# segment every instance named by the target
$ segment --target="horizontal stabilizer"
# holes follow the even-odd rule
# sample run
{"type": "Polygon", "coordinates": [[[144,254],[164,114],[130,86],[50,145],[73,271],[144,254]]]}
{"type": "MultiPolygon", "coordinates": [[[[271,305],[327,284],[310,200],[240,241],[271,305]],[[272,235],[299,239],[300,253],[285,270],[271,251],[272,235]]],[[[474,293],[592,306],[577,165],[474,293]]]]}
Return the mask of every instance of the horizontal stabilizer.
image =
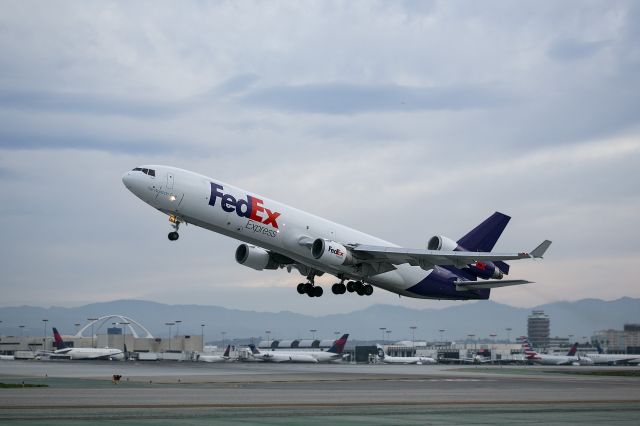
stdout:
{"type": "Polygon", "coordinates": [[[465,291],[479,289],[490,289],[494,288],[525,284],[532,283],[531,281],[523,280],[489,280],[485,281],[455,281],[454,283],[457,291],[465,291]]]}
{"type": "Polygon", "coordinates": [[[550,240],[545,240],[537,247],[529,254],[534,258],[542,258],[545,253],[552,243],[550,240]]]}

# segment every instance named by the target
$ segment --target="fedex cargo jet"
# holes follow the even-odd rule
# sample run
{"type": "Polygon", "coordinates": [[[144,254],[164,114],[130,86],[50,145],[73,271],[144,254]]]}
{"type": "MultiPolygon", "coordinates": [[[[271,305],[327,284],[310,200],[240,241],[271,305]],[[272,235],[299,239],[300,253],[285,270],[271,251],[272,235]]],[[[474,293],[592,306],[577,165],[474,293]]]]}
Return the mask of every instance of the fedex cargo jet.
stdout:
{"type": "Polygon", "coordinates": [[[169,166],[151,165],[136,167],[122,176],[124,186],[140,199],[168,216],[173,229],[168,235],[169,240],[176,241],[181,223],[192,224],[242,241],[234,253],[237,263],[259,271],[282,269],[299,271],[307,279],[296,286],[298,293],[314,297],[322,297],[323,289],[314,282],[314,278],[327,273],[339,279],[332,287],[333,294],[356,293],[361,296],[373,294],[373,286],[404,296],[418,298],[459,300],[488,299],[491,288],[531,283],[525,280],[502,280],[509,272],[508,260],[541,258],[551,244],[547,239],[531,252],[495,253],[490,252],[511,218],[506,215],[496,212],[457,241],[438,234],[430,239],[426,249],[404,248],[383,240],[197,173],[169,166]]]}

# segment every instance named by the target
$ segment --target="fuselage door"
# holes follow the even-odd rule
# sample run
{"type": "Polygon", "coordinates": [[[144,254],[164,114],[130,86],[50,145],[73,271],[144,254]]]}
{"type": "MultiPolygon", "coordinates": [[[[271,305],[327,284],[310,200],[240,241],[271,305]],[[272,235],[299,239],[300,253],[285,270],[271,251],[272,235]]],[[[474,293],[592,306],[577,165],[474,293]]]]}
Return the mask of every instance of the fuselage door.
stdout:
{"type": "Polygon", "coordinates": [[[169,190],[172,190],[174,187],[174,174],[171,172],[167,172],[167,187],[165,187],[169,190]]]}

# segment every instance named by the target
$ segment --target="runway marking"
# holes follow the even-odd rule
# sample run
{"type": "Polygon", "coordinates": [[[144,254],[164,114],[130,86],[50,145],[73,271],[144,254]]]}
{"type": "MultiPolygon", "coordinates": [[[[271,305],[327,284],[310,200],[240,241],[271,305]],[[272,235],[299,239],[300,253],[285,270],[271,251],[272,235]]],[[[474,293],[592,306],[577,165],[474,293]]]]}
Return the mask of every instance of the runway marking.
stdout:
{"type": "Polygon", "coordinates": [[[259,408],[334,407],[366,407],[374,405],[403,406],[471,406],[475,405],[484,406],[507,405],[549,405],[614,404],[640,404],[640,399],[632,400],[562,400],[508,401],[495,401],[483,400],[462,402],[458,401],[381,401],[359,402],[322,402],[314,403],[310,402],[290,403],[197,403],[175,404],[98,404],[76,405],[11,405],[0,407],[0,411],[5,410],[22,410],[26,409],[33,410],[44,409],[49,410],[86,409],[112,408],[125,409],[164,408],[172,409],[181,408],[259,408]]]}

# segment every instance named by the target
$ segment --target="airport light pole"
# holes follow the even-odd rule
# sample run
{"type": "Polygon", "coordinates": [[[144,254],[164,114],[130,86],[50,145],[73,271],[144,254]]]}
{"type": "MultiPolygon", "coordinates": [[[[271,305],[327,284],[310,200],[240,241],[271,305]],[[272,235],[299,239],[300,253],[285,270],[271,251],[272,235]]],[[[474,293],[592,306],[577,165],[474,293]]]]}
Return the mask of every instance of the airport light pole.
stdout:
{"type": "Polygon", "coordinates": [[[172,322],[168,322],[164,324],[169,327],[169,332],[168,337],[169,335],[169,351],[171,351],[171,342],[172,336],[171,329],[173,325],[175,325],[176,324],[172,322]]]}
{"type": "Polygon", "coordinates": [[[443,333],[447,330],[443,329],[439,329],[440,337],[440,341],[442,346],[444,346],[443,333]]]}
{"type": "Polygon", "coordinates": [[[123,326],[123,352],[125,357],[125,361],[127,358],[127,353],[128,351],[126,349],[126,326],[130,325],[130,322],[120,322],[119,324],[123,326]]]}
{"type": "Polygon", "coordinates": [[[476,351],[475,340],[473,339],[475,336],[475,334],[468,334],[469,339],[474,341],[474,356],[476,351]]]}
{"type": "Polygon", "coordinates": [[[44,323],[43,340],[43,351],[46,350],[46,331],[48,319],[42,319],[43,323],[44,323]]]}
{"type": "Polygon", "coordinates": [[[308,330],[312,333],[312,338],[315,342],[315,334],[317,331],[317,329],[310,329],[312,330],[308,330]]]}
{"type": "Polygon", "coordinates": [[[225,343],[225,339],[226,331],[222,331],[221,333],[222,335],[222,345],[224,348],[225,343]]]}
{"type": "Polygon", "coordinates": [[[504,329],[507,331],[507,339],[508,343],[512,342],[510,340],[510,333],[512,329],[512,328],[509,327],[504,329]]]}
{"type": "Polygon", "coordinates": [[[386,330],[387,336],[387,340],[391,342],[391,340],[390,335],[391,337],[392,330],[386,330]]]}
{"type": "Polygon", "coordinates": [[[181,320],[177,320],[173,321],[176,323],[176,339],[179,339],[180,345],[180,349],[183,350],[183,341],[178,337],[180,336],[179,331],[180,323],[183,321],[181,320]]]}
{"type": "Polygon", "coordinates": [[[19,325],[20,331],[20,336],[22,339],[23,335],[23,330],[25,326],[26,325],[19,325]]]}
{"type": "Polygon", "coordinates": [[[417,326],[410,326],[409,328],[411,329],[412,333],[412,345],[414,348],[415,351],[415,331],[417,328],[417,326]]]}
{"type": "Polygon", "coordinates": [[[386,328],[387,327],[380,327],[379,329],[381,330],[382,338],[382,344],[384,345],[385,342],[384,335],[386,328]]]}
{"type": "Polygon", "coordinates": [[[203,322],[201,325],[201,332],[202,348],[203,352],[204,350],[204,345],[205,347],[204,338],[204,329],[205,325],[203,322]]]}
{"type": "Polygon", "coordinates": [[[267,343],[269,348],[271,347],[270,342],[270,335],[271,331],[270,330],[266,330],[265,333],[267,336],[267,343]]]}
{"type": "Polygon", "coordinates": [[[74,324],[76,328],[76,335],[79,330],[79,328],[81,324],[80,323],[76,323],[74,324]]]}
{"type": "Polygon", "coordinates": [[[91,321],[91,338],[92,346],[90,347],[94,348],[94,335],[95,337],[94,330],[94,325],[96,320],[97,322],[98,318],[87,318],[88,321],[91,321]]]}

